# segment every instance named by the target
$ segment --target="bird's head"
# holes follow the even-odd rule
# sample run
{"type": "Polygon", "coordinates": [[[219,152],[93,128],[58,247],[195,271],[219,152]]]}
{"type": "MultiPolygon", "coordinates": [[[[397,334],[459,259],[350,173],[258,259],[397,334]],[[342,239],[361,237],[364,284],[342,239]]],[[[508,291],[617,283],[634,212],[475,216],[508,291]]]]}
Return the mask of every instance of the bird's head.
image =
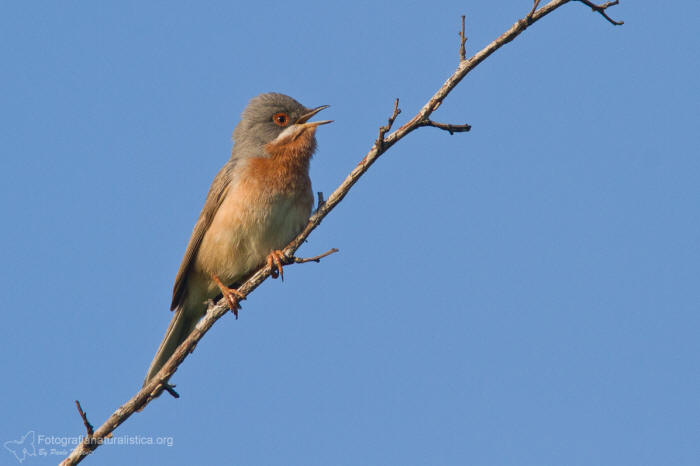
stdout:
{"type": "Polygon", "coordinates": [[[299,138],[312,142],[316,128],[321,125],[331,123],[331,120],[309,121],[315,114],[329,106],[325,105],[314,108],[307,108],[291,97],[277,93],[266,93],[257,96],[252,99],[242,113],[241,120],[234,130],[234,153],[261,154],[265,153],[269,156],[271,151],[302,142],[299,138]]]}

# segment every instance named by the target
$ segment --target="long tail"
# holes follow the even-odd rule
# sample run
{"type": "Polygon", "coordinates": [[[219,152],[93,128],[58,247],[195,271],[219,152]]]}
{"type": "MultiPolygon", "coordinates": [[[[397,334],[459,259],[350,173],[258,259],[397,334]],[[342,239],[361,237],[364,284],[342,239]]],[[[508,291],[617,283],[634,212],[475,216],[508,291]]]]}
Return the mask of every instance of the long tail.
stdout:
{"type": "Polygon", "coordinates": [[[192,309],[185,309],[179,306],[175,311],[164,337],[150,366],[144,381],[144,386],[154,377],[175,351],[178,346],[186,339],[199,320],[203,315],[198,312],[192,312],[192,309]]]}

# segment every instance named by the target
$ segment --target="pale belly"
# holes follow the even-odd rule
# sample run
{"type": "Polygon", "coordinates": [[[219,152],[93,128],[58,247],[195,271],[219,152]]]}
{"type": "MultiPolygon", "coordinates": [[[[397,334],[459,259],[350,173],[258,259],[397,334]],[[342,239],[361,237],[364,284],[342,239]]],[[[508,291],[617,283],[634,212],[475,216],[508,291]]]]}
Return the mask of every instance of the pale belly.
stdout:
{"type": "Polygon", "coordinates": [[[271,251],[285,247],[304,227],[310,215],[313,203],[313,197],[310,186],[295,195],[285,194],[274,194],[259,185],[254,189],[242,183],[234,183],[218,210],[202,240],[192,272],[199,276],[191,278],[203,285],[206,280],[206,299],[213,297],[220,293],[218,288],[210,279],[211,274],[216,274],[226,285],[232,285],[253,270],[263,264],[271,251]],[[252,192],[257,193],[255,196],[245,195],[252,192]]]}

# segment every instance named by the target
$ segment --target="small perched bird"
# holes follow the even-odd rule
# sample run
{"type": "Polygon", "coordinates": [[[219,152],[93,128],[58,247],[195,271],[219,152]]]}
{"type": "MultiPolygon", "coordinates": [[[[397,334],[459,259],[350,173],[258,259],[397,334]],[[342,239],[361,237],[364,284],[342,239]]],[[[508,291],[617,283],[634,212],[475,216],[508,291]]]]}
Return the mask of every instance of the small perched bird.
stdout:
{"type": "Polygon", "coordinates": [[[214,178],[198,220],[195,225],[175,280],[171,308],[175,311],[164,338],[149,368],[144,385],[153,378],[206,312],[208,300],[222,294],[237,318],[238,300],[242,297],[232,286],[266,262],[275,272],[273,276],[282,274],[282,249],[300,232],[309,218],[314,203],[309,174],[309,162],[316,148],[315,130],[319,125],[328,124],[330,120],[308,122],[311,118],[328,105],[309,109],[290,97],[279,93],[266,93],[253,98],[243,112],[234,132],[234,145],[231,157],[214,178]]]}

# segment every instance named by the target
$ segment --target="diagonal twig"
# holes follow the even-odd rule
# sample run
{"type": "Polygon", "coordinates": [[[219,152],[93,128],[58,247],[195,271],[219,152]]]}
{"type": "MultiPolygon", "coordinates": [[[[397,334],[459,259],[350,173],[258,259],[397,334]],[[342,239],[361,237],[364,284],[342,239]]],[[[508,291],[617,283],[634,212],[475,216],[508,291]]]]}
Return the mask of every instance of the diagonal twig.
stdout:
{"type": "Polygon", "coordinates": [[[460,62],[466,60],[466,49],[465,45],[467,41],[467,38],[465,34],[465,15],[461,15],[461,29],[459,33],[460,40],[460,44],[459,51],[460,62]]]}
{"type": "Polygon", "coordinates": [[[467,124],[449,124],[436,122],[428,119],[420,123],[420,126],[428,126],[438,128],[447,131],[452,135],[455,133],[466,132],[471,131],[471,125],[467,124]]]}
{"type": "Polygon", "coordinates": [[[173,389],[177,386],[174,384],[165,383],[163,386],[163,390],[164,390],[170,394],[173,398],[180,398],[180,396],[178,392],[173,389]]]}
{"type": "Polygon", "coordinates": [[[380,127],[379,130],[378,137],[375,142],[375,146],[382,148],[384,144],[384,138],[386,133],[391,129],[396,118],[401,113],[401,109],[398,107],[399,99],[397,98],[394,103],[394,108],[392,114],[388,119],[387,124],[380,127]]]}
{"type": "MultiPolygon", "coordinates": [[[[294,254],[310,234],[322,221],[343,199],[354,185],[369,169],[374,162],[394,144],[416,129],[423,126],[432,126],[447,130],[462,127],[461,131],[466,131],[466,125],[453,125],[431,122],[430,116],[458,83],[472,70],[497,50],[517,37],[530,25],[572,0],[552,0],[540,8],[535,8],[524,18],[518,21],[501,35],[467,60],[461,60],[457,68],[413,118],[389,134],[395,120],[400,112],[397,99],[394,105],[394,111],[387,124],[380,128],[378,137],[364,157],[329,197],[318,208],[299,235],[286,246],[282,252],[287,258],[294,258],[294,254]]],[[[116,428],[123,423],[135,412],[143,408],[156,396],[166,389],[169,379],[216,321],[228,313],[228,303],[224,298],[217,303],[209,307],[205,316],[200,320],[187,338],[178,347],[175,352],[151,381],[120,407],[93,433],[93,442],[80,442],[61,464],[66,465],[76,464],[101,445],[101,439],[109,437],[116,428]]],[[[270,268],[264,265],[250,276],[237,290],[245,297],[254,290],[271,275],[270,268]]],[[[611,20],[604,14],[606,8],[618,2],[614,1],[594,8],[614,24],[622,24],[611,20]]],[[[308,259],[310,261],[319,260],[332,252],[308,259]]],[[[588,5],[593,5],[587,0],[579,0],[588,5]]]]}
{"type": "Polygon", "coordinates": [[[589,0],[576,0],[583,3],[591,8],[595,12],[597,12],[603,16],[609,22],[614,25],[623,25],[625,21],[617,21],[608,16],[606,10],[610,7],[619,4],[619,0],[609,1],[601,5],[598,5],[589,0]]]}
{"type": "Polygon", "coordinates": [[[332,254],[339,252],[339,249],[333,248],[324,253],[313,257],[307,258],[293,257],[292,262],[298,264],[310,262],[314,262],[319,263],[321,259],[322,259],[332,254]]]}
{"type": "Polygon", "coordinates": [[[531,19],[537,9],[539,5],[541,0],[534,0],[532,9],[531,10],[526,17],[527,19],[531,19]]]}
{"type": "Polygon", "coordinates": [[[320,209],[323,205],[325,202],[323,194],[324,193],[320,191],[318,192],[317,193],[317,205],[316,210],[320,209]]]}
{"type": "Polygon", "coordinates": [[[87,439],[91,439],[92,438],[94,433],[94,429],[91,423],[88,421],[86,413],[83,410],[78,400],[74,400],[78,411],[81,417],[87,432],[87,439]]]}

